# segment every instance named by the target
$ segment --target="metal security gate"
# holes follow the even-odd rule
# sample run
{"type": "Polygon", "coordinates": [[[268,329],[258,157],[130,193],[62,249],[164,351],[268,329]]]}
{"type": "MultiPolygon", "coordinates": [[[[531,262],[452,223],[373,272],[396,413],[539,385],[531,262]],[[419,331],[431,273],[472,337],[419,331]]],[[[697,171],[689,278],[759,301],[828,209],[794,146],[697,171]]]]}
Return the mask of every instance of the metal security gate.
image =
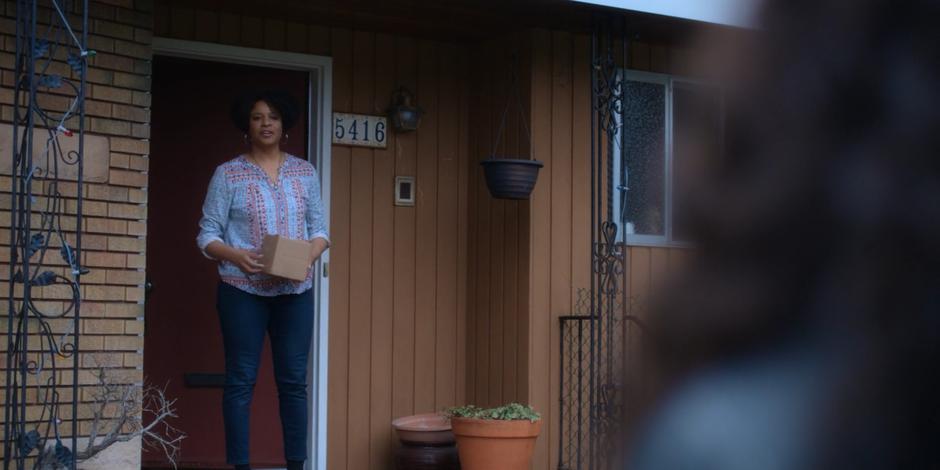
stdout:
{"type": "Polygon", "coordinates": [[[7,309],[4,313],[6,332],[3,432],[3,470],[34,468],[75,468],[79,382],[79,324],[81,304],[81,276],[88,272],[81,266],[82,239],[84,99],[87,59],[95,53],[87,49],[88,14],[87,0],[75,2],[61,0],[29,1],[16,1],[16,41],[12,156],[12,171],[9,275],[7,309]],[[56,299],[51,304],[42,299],[56,299]]]}
{"type": "Polygon", "coordinates": [[[614,183],[618,171],[614,166],[614,153],[618,152],[622,110],[623,68],[627,62],[628,43],[625,16],[598,15],[593,18],[591,46],[591,234],[592,279],[590,288],[580,291],[574,315],[560,318],[561,379],[560,408],[561,426],[558,461],[559,470],[601,470],[618,468],[622,460],[622,426],[638,390],[635,378],[627,374],[636,338],[642,331],[642,324],[632,313],[635,309],[628,291],[628,249],[618,237],[618,221],[613,213],[613,198],[620,192],[614,183]]]}

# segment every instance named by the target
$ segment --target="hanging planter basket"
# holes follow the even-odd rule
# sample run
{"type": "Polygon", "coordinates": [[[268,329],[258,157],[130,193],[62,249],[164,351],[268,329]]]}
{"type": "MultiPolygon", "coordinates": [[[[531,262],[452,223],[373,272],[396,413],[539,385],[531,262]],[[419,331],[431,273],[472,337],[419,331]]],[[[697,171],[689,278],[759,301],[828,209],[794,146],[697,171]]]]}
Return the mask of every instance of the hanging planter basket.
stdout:
{"type": "Polygon", "coordinates": [[[506,104],[497,133],[491,158],[480,162],[483,168],[487,186],[492,196],[498,199],[521,200],[529,199],[538,178],[539,170],[543,167],[543,163],[534,159],[524,159],[502,158],[497,157],[497,152],[505,130],[507,116],[514,98],[522,125],[531,150],[531,135],[527,122],[515,72],[517,58],[513,56],[509,94],[506,104]]]}
{"type": "Polygon", "coordinates": [[[499,199],[522,200],[528,199],[536,183],[539,171],[543,167],[543,163],[535,160],[492,158],[480,162],[483,167],[487,186],[492,196],[499,199]]]}

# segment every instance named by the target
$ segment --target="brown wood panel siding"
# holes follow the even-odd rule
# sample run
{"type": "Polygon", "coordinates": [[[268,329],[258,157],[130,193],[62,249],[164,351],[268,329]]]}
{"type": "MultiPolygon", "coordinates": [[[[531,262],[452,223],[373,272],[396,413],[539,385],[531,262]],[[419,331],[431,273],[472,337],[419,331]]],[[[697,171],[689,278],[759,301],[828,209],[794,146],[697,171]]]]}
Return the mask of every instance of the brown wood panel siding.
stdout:
{"type": "Polygon", "coordinates": [[[504,219],[507,202],[491,206],[491,245],[488,255],[490,259],[490,289],[489,316],[490,324],[487,333],[490,341],[489,368],[488,382],[490,386],[490,401],[495,404],[503,401],[503,394],[502,383],[503,375],[502,371],[505,366],[504,346],[503,341],[505,330],[503,297],[505,292],[503,281],[503,277],[506,261],[504,257],[505,245],[504,219]]]}
{"type": "MultiPolygon", "coordinates": [[[[490,221],[491,205],[479,166],[474,165],[474,171],[471,176],[475,189],[471,214],[475,215],[476,230],[471,238],[474,242],[472,251],[474,263],[471,268],[470,274],[475,282],[471,286],[471,296],[474,302],[470,304],[475,344],[472,352],[474,369],[474,393],[468,402],[482,405],[489,402],[487,390],[488,383],[489,325],[489,273],[490,221]]],[[[481,66],[486,58],[492,55],[492,50],[478,47],[475,65],[473,109],[475,126],[474,132],[472,162],[476,163],[485,158],[494,137],[492,111],[492,95],[494,87],[489,76],[481,66]]]]}
{"type": "MultiPolygon", "coordinates": [[[[502,241],[500,245],[501,251],[494,250],[494,254],[503,262],[497,272],[499,279],[499,297],[498,310],[500,314],[499,331],[500,351],[502,355],[498,381],[492,384],[500,389],[500,398],[516,396],[516,381],[518,353],[516,346],[518,342],[517,315],[515,305],[519,287],[517,280],[518,270],[518,231],[519,227],[518,212],[519,202],[507,201],[501,209],[501,214],[496,214],[502,225],[502,241]]],[[[502,155],[514,158],[522,157],[520,146],[522,129],[521,118],[517,112],[512,112],[507,115],[506,130],[504,134],[502,155]]],[[[498,73],[499,79],[498,88],[506,90],[512,82],[512,74],[498,73]]],[[[522,74],[522,70],[515,70],[517,76],[522,74]]],[[[516,79],[516,87],[521,79],[516,79]]]]}
{"type": "MultiPolygon", "coordinates": [[[[470,138],[469,187],[468,262],[467,303],[467,373],[466,402],[486,406],[515,401],[525,401],[528,379],[526,368],[528,352],[528,250],[528,201],[496,200],[489,195],[479,162],[493,155],[496,136],[508,97],[513,52],[524,52],[525,36],[511,36],[497,41],[488,41],[475,46],[470,53],[470,138]]],[[[496,152],[504,156],[527,156],[529,147],[528,139],[524,138],[520,119],[514,104],[507,120],[504,133],[496,152]]],[[[518,84],[523,98],[528,92],[528,64],[520,61],[517,65],[518,84]]]]}
{"type": "Polygon", "coordinates": [[[471,129],[467,46],[411,38],[169,6],[156,16],[160,36],[324,55],[333,57],[333,106],[336,111],[383,115],[393,92],[401,85],[415,93],[418,105],[428,111],[418,132],[397,134],[389,128],[388,149],[380,150],[334,146],[332,150],[330,340],[328,438],[328,468],[342,470],[391,469],[395,438],[389,422],[394,418],[465,402],[468,384],[467,322],[473,317],[466,307],[472,295],[469,290],[468,251],[473,242],[468,211],[472,210],[470,177],[478,168],[470,165],[471,129]],[[418,196],[415,207],[393,206],[393,184],[395,175],[416,177],[418,196]]]}
{"type": "MultiPolygon", "coordinates": [[[[372,309],[372,333],[370,436],[376,437],[371,440],[371,468],[375,468],[392,459],[392,446],[394,442],[391,438],[383,439],[392,418],[392,390],[394,294],[394,194],[395,162],[392,148],[376,150],[374,154],[373,234],[372,309]]],[[[380,102],[379,97],[387,96],[392,88],[394,69],[394,38],[381,34],[375,34],[374,106],[380,102]]],[[[374,108],[369,110],[369,114],[378,114],[382,111],[374,108]]]]}
{"type": "Polygon", "coordinates": [[[415,389],[415,413],[434,411],[434,383],[435,363],[434,348],[435,320],[436,276],[436,254],[437,237],[436,229],[437,195],[438,123],[439,119],[438,100],[438,81],[436,76],[438,69],[437,44],[424,40],[418,42],[418,87],[417,98],[426,112],[421,128],[417,131],[418,145],[416,186],[417,190],[417,217],[416,240],[417,245],[416,272],[416,284],[418,288],[416,296],[416,315],[415,365],[416,383],[425,384],[415,389]]]}
{"type": "MultiPolygon", "coordinates": [[[[369,468],[370,416],[370,382],[371,352],[372,282],[373,256],[372,248],[373,228],[372,223],[374,150],[354,146],[351,151],[351,189],[350,240],[350,297],[349,388],[347,392],[349,403],[347,433],[349,468],[369,468]]],[[[374,38],[371,33],[356,31],[353,35],[353,72],[352,107],[346,111],[357,113],[368,113],[372,110],[374,97],[374,38]]]]}
{"type": "MultiPolygon", "coordinates": [[[[438,163],[438,185],[435,197],[438,201],[437,222],[436,290],[438,294],[435,309],[435,382],[434,389],[435,401],[433,409],[439,410],[456,404],[457,368],[456,360],[457,328],[458,277],[458,205],[459,193],[453,189],[459,188],[459,129],[462,119],[439,120],[438,163]]],[[[457,47],[452,45],[441,45],[439,49],[439,109],[460,110],[457,76],[447,71],[457,70],[457,47]]]]}
{"type": "Polygon", "coordinates": [[[468,285],[470,278],[468,270],[469,261],[468,256],[470,225],[469,214],[470,194],[469,174],[470,146],[470,127],[469,62],[469,55],[464,51],[458,58],[458,78],[457,87],[459,95],[459,119],[458,134],[459,144],[457,148],[459,163],[458,185],[457,276],[457,308],[456,343],[457,347],[456,364],[456,404],[467,403],[467,388],[469,380],[468,354],[470,329],[468,325],[468,313],[469,294],[468,285]]]}
{"type": "Polygon", "coordinates": [[[584,35],[574,36],[572,67],[573,96],[572,107],[573,120],[572,125],[572,258],[572,297],[577,300],[577,290],[589,288],[590,281],[591,251],[590,221],[591,189],[590,185],[591,167],[589,155],[591,132],[591,127],[589,111],[591,106],[591,81],[588,72],[590,65],[590,38],[584,35]]]}
{"type": "Polygon", "coordinates": [[[628,286],[628,295],[635,299],[642,299],[647,297],[650,291],[651,265],[651,248],[645,247],[630,247],[628,254],[629,271],[628,286]]]}
{"type": "Polygon", "coordinates": [[[469,140],[468,145],[469,159],[467,181],[468,185],[467,196],[467,212],[469,216],[467,222],[467,271],[466,286],[467,290],[466,309],[466,365],[464,391],[466,403],[477,403],[476,385],[478,341],[477,337],[478,299],[478,268],[479,212],[478,194],[481,190],[479,169],[477,165],[482,111],[480,104],[481,92],[480,78],[482,74],[478,66],[480,62],[481,48],[477,47],[470,50],[469,59],[470,66],[468,71],[469,81],[473,85],[468,88],[468,119],[475,124],[468,131],[469,140]]]}
{"type": "MultiPolygon", "coordinates": [[[[478,165],[473,165],[472,181],[474,188],[470,211],[473,215],[474,224],[471,239],[470,253],[473,261],[470,265],[470,274],[474,282],[469,286],[471,298],[468,322],[473,325],[471,360],[473,372],[473,389],[469,391],[469,402],[484,406],[489,403],[489,342],[490,286],[489,282],[490,264],[489,250],[490,244],[490,215],[492,202],[483,180],[483,176],[478,165]]],[[[492,55],[492,49],[485,47],[474,50],[474,69],[472,99],[473,104],[471,114],[476,125],[472,129],[472,141],[474,145],[472,156],[473,164],[486,158],[492,143],[493,136],[491,112],[493,87],[490,76],[484,72],[483,62],[492,55]]]]}
{"type": "MultiPolygon", "coordinates": [[[[393,365],[393,416],[405,416],[414,414],[415,369],[414,368],[415,336],[416,242],[416,207],[395,206],[394,246],[395,268],[394,286],[393,365]]],[[[396,38],[397,83],[412,91],[417,89],[417,44],[413,38],[396,38]]],[[[395,149],[396,175],[416,175],[417,140],[415,132],[395,135],[395,149]]]]}
{"type": "MultiPolygon", "coordinates": [[[[552,129],[567,129],[567,132],[552,132],[552,164],[555,169],[552,173],[552,224],[560,224],[552,235],[551,301],[553,314],[550,319],[550,338],[548,351],[550,384],[559,384],[559,374],[560,354],[552,354],[559,342],[560,332],[557,315],[572,313],[573,308],[572,289],[573,222],[572,213],[573,182],[572,177],[572,126],[573,122],[572,65],[572,36],[565,32],[554,32],[552,54],[552,129]]],[[[547,450],[549,442],[557,441],[560,427],[558,404],[560,389],[550,385],[550,415],[552,419],[547,423],[548,439],[541,445],[547,450]]],[[[556,455],[551,453],[551,468],[557,468],[556,455]]]]}
{"type": "MultiPolygon", "coordinates": [[[[330,253],[329,346],[328,391],[328,468],[347,469],[347,426],[349,402],[347,397],[349,372],[348,361],[350,338],[349,312],[350,306],[350,209],[351,205],[350,188],[350,149],[346,147],[334,147],[331,154],[331,219],[330,223],[331,241],[330,253]]],[[[339,109],[349,109],[352,84],[352,37],[350,31],[336,30],[331,34],[335,43],[333,69],[333,106],[339,109]]]]}
{"type": "Polygon", "coordinates": [[[531,300],[531,316],[529,328],[530,346],[529,382],[532,392],[529,399],[530,404],[540,412],[546,424],[542,436],[537,442],[533,464],[536,469],[549,467],[547,447],[551,440],[550,426],[554,419],[550,397],[552,387],[551,356],[553,345],[551,341],[552,320],[556,314],[553,308],[558,309],[560,313],[569,308],[552,304],[552,276],[555,268],[559,266],[552,250],[552,238],[564,227],[570,227],[570,221],[552,218],[556,215],[552,208],[552,192],[562,188],[553,186],[555,172],[568,171],[561,168],[556,169],[553,157],[552,121],[553,41],[550,31],[538,30],[532,33],[532,46],[531,104],[533,152],[545,165],[541,172],[538,183],[532,195],[531,208],[531,222],[533,229],[530,235],[532,258],[529,296],[531,300]]]}
{"type": "MultiPolygon", "coordinates": [[[[532,262],[533,257],[531,239],[533,228],[531,220],[533,214],[531,201],[519,205],[519,213],[520,227],[518,237],[518,252],[520,256],[519,263],[520,268],[518,289],[519,293],[517,317],[519,343],[517,349],[518,353],[518,375],[516,392],[518,400],[529,401],[531,386],[528,373],[531,364],[530,357],[530,350],[532,314],[531,308],[532,302],[531,296],[532,262]]],[[[521,69],[523,77],[530,77],[533,66],[531,50],[533,46],[531,37],[527,33],[515,41],[526,52],[521,55],[521,69]]],[[[528,121],[531,130],[532,122],[533,84],[531,79],[521,79],[521,89],[524,109],[529,110],[528,121]]],[[[534,153],[531,139],[524,141],[520,141],[520,153],[538,158],[534,153]]]]}
{"type": "Polygon", "coordinates": [[[651,292],[657,291],[664,282],[669,270],[669,249],[661,248],[651,248],[650,269],[650,288],[651,292]]]}

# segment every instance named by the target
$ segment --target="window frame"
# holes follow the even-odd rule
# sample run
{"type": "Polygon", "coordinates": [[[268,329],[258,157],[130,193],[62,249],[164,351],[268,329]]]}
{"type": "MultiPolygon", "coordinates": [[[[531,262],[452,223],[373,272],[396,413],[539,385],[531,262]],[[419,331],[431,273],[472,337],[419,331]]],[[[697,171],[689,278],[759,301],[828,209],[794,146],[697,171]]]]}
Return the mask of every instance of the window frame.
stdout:
{"type": "Polygon", "coordinates": [[[693,242],[673,239],[673,221],[674,211],[673,204],[674,182],[674,83],[708,86],[718,88],[720,125],[723,134],[726,119],[724,91],[714,83],[704,80],[678,75],[627,69],[619,69],[618,78],[624,81],[633,81],[658,84],[664,86],[664,121],[665,125],[663,150],[664,166],[664,235],[634,234],[626,234],[621,201],[621,192],[626,190],[624,180],[618,180],[624,160],[622,153],[623,145],[623,112],[615,113],[614,117],[616,128],[614,139],[618,144],[613,146],[612,155],[613,164],[609,183],[611,191],[616,191],[612,198],[611,213],[615,216],[613,221],[617,226],[617,241],[622,242],[629,246],[664,247],[691,247],[693,242]]]}

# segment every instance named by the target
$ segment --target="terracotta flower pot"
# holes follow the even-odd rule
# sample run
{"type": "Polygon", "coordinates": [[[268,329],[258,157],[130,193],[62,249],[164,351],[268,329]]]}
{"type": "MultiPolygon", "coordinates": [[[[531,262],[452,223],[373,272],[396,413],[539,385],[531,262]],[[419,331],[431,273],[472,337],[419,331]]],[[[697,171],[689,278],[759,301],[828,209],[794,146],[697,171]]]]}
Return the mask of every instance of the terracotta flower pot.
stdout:
{"type": "Polygon", "coordinates": [[[453,432],[456,437],[461,466],[463,470],[528,470],[537,438],[540,432],[541,421],[532,422],[527,420],[488,420],[455,417],[451,419],[453,432]]]}
{"type": "Polygon", "coordinates": [[[454,436],[451,430],[451,425],[446,417],[438,413],[430,413],[403,417],[394,420],[392,424],[402,442],[409,444],[434,446],[449,445],[454,443],[454,436]]]}

